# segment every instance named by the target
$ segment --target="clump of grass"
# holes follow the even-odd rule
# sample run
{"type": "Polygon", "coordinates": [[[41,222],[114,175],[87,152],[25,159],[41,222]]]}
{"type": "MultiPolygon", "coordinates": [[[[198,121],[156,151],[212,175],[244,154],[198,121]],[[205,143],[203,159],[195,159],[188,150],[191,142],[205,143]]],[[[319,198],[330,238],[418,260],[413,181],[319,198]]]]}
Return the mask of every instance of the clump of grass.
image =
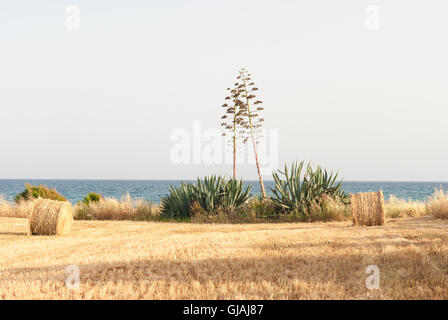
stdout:
{"type": "Polygon", "coordinates": [[[194,223],[217,223],[221,224],[236,223],[243,223],[241,215],[237,212],[235,212],[234,208],[216,208],[212,214],[209,213],[202,208],[198,202],[193,202],[190,209],[190,215],[189,222],[194,223]]]}
{"type": "Polygon", "coordinates": [[[441,189],[437,190],[436,190],[432,196],[428,198],[428,200],[426,203],[426,210],[427,214],[433,215],[435,218],[444,219],[448,219],[448,192],[445,192],[441,189]]]}
{"type": "Polygon", "coordinates": [[[426,213],[425,208],[425,203],[420,201],[408,200],[398,198],[392,194],[385,202],[385,206],[386,216],[390,218],[415,217],[421,216],[426,213]]]}
{"type": "Polygon", "coordinates": [[[16,204],[5,200],[4,196],[0,194],[0,216],[4,217],[21,218],[27,218],[32,208],[32,201],[21,201],[20,203],[16,204]]]}
{"type": "Polygon", "coordinates": [[[18,203],[25,201],[33,200],[39,198],[60,201],[67,201],[67,199],[57,192],[57,190],[42,185],[36,186],[26,183],[24,191],[15,196],[15,202],[18,203]]]}
{"type": "Polygon", "coordinates": [[[0,215],[2,216],[6,216],[3,214],[5,214],[10,211],[10,204],[9,202],[5,200],[4,195],[0,195],[0,215]]]}
{"type": "Polygon", "coordinates": [[[327,195],[323,195],[320,199],[312,201],[310,205],[304,210],[304,216],[302,220],[310,222],[320,221],[324,222],[335,221],[346,221],[351,218],[350,207],[339,200],[331,197],[327,195]]]}
{"type": "Polygon", "coordinates": [[[274,203],[269,199],[265,199],[261,198],[251,198],[245,205],[243,209],[247,212],[250,216],[255,217],[259,220],[261,219],[267,221],[271,221],[277,219],[279,215],[278,211],[274,203]]]}
{"type": "Polygon", "coordinates": [[[247,206],[237,207],[239,208],[231,207],[220,207],[215,209],[213,213],[210,213],[204,210],[198,203],[194,202],[191,207],[191,215],[190,222],[195,223],[206,223],[229,224],[256,223],[266,222],[266,221],[256,216],[254,212],[247,210],[247,206]]]}
{"type": "Polygon", "coordinates": [[[88,204],[81,202],[76,205],[75,210],[75,219],[80,220],[124,220],[145,221],[158,220],[160,211],[158,206],[144,199],[132,199],[128,193],[119,200],[112,198],[102,198],[95,202],[91,202],[88,204]]]}
{"type": "Polygon", "coordinates": [[[216,208],[211,212],[205,211],[198,202],[193,202],[190,207],[191,217],[190,222],[197,223],[221,223],[230,224],[253,223],[258,223],[275,222],[278,217],[278,214],[273,203],[268,199],[264,199],[261,197],[252,197],[243,204],[237,207],[233,206],[221,206],[216,208]]]}

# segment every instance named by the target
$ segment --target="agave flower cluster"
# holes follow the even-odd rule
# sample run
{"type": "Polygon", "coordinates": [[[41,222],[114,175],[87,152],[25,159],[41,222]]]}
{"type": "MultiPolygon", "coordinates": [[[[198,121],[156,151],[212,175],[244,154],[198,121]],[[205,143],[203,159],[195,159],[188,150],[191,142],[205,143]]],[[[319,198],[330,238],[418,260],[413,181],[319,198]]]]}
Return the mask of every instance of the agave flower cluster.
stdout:
{"type": "Polygon", "coordinates": [[[243,67],[240,71],[233,88],[226,88],[229,94],[225,99],[229,101],[223,104],[222,107],[225,108],[225,114],[220,118],[224,121],[220,124],[224,128],[223,136],[228,136],[232,138],[229,142],[233,145],[235,145],[234,139],[241,141],[242,143],[246,143],[253,132],[256,142],[259,143],[262,137],[261,132],[261,123],[265,120],[260,116],[260,112],[265,109],[261,106],[262,101],[256,98],[255,92],[259,90],[251,80],[251,75],[243,67]]]}
{"type": "Polygon", "coordinates": [[[262,106],[262,101],[257,98],[255,93],[259,90],[252,81],[251,75],[245,69],[241,69],[238,77],[237,78],[240,82],[236,83],[236,87],[245,101],[242,105],[240,109],[243,118],[248,120],[242,122],[242,126],[246,135],[244,142],[246,142],[250,138],[247,136],[253,135],[256,143],[259,143],[261,138],[262,138],[261,131],[262,122],[265,120],[260,116],[260,112],[265,109],[262,106]]]}

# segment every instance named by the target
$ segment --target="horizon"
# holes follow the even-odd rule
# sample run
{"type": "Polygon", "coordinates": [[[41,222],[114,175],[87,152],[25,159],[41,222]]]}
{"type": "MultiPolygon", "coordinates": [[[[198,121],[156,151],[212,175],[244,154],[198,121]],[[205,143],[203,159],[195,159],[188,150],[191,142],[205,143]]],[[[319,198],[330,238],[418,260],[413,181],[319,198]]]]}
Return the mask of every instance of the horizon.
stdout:
{"type": "MultiPolygon", "coordinates": [[[[56,179],[48,178],[34,178],[30,179],[22,178],[0,178],[0,181],[115,181],[124,181],[128,182],[137,181],[149,181],[160,181],[164,182],[175,181],[177,182],[182,181],[196,181],[197,178],[189,179],[94,179],[72,178],[74,179],[66,178],[54,178],[56,179]]],[[[375,183],[432,183],[440,183],[444,184],[448,183],[448,181],[436,180],[428,181],[430,180],[421,180],[417,181],[405,180],[351,180],[341,179],[345,182],[375,183]]],[[[237,180],[243,180],[243,182],[254,182],[258,183],[260,181],[257,179],[241,179],[237,177],[237,180]]],[[[276,180],[270,179],[266,179],[262,179],[266,182],[273,182],[276,180]]],[[[336,180],[340,182],[340,179],[336,180]]],[[[202,178],[204,177],[197,177],[202,178]]]]}

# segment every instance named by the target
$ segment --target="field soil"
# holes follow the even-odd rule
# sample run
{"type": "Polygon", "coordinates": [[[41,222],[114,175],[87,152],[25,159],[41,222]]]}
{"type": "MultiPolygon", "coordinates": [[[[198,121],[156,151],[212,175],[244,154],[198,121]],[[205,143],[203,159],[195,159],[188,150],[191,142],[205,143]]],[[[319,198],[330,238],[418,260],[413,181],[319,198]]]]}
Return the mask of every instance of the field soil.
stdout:
{"type": "Polygon", "coordinates": [[[448,299],[448,221],[425,217],[389,220],[385,227],[353,227],[350,222],[321,223],[220,225],[110,221],[75,221],[73,233],[65,236],[28,236],[28,220],[19,218],[0,218],[0,299],[448,299]],[[368,290],[366,286],[366,267],[376,265],[379,269],[379,289],[368,290]],[[76,265],[80,271],[80,285],[78,290],[67,289],[66,280],[69,276],[66,267],[76,265]]]}

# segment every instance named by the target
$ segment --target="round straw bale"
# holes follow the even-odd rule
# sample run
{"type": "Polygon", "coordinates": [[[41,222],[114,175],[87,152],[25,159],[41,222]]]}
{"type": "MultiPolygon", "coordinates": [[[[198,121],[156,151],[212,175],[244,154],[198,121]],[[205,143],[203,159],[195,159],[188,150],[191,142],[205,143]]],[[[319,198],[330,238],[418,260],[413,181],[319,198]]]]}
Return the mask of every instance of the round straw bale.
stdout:
{"type": "Polygon", "coordinates": [[[34,201],[34,204],[29,217],[30,234],[35,235],[63,235],[69,233],[73,224],[73,210],[70,203],[66,202],[42,199],[38,199],[34,201]]]}

